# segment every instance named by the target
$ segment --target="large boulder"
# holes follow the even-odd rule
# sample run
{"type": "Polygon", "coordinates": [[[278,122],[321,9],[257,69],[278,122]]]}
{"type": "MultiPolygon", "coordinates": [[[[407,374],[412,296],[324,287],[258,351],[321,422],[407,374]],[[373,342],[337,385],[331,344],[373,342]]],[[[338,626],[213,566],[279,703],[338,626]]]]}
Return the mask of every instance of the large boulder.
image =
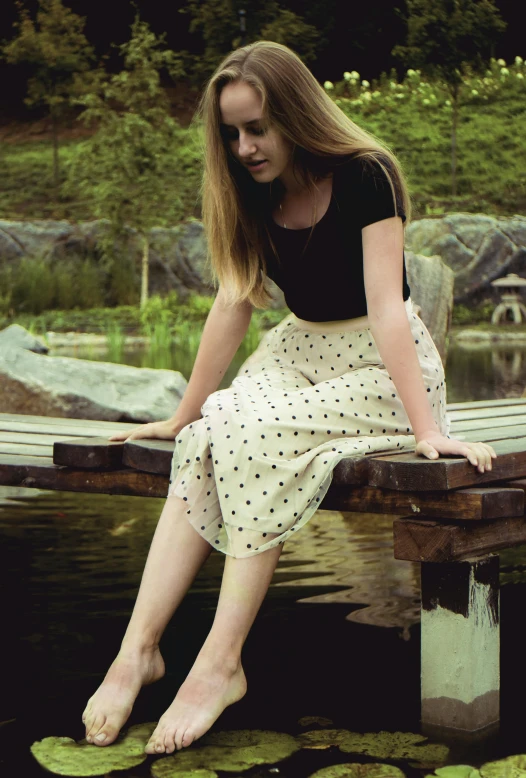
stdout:
{"type": "Polygon", "coordinates": [[[36,353],[45,354],[49,351],[48,347],[38,338],[34,336],[24,328],[17,324],[12,324],[0,332],[0,353],[9,347],[13,347],[22,348],[36,353]]]}
{"type": "MultiPolygon", "coordinates": [[[[84,222],[76,224],[65,221],[40,220],[20,222],[0,220],[0,265],[7,266],[16,264],[23,258],[37,258],[47,260],[52,268],[55,263],[66,260],[79,261],[90,258],[98,262],[101,258],[100,239],[109,226],[106,220],[84,222]]],[[[183,301],[190,293],[211,294],[212,288],[206,261],[206,245],[202,223],[195,219],[174,227],[152,229],[150,233],[150,293],[164,293],[168,290],[175,289],[183,301]]],[[[142,243],[136,231],[128,228],[117,251],[132,255],[139,269],[142,255],[142,243]]]]}
{"type": "Polygon", "coordinates": [[[122,365],[64,357],[51,357],[14,347],[0,349],[0,406],[3,412],[58,417],[142,423],[165,419],[173,415],[185,391],[187,382],[179,372],[167,370],[139,368],[122,365]]]}
{"type": "Polygon", "coordinates": [[[428,255],[439,255],[455,274],[454,301],[472,306],[484,299],[498,300],[498,292],[491,287],[491,282],[510,273],[526,275],[526,217],[517,215],[509,217],[495,217],[479,214],[458,213],[439,217],[417,220],[407,228],[406,237],[408,247],[419,254],[428,255]]]}

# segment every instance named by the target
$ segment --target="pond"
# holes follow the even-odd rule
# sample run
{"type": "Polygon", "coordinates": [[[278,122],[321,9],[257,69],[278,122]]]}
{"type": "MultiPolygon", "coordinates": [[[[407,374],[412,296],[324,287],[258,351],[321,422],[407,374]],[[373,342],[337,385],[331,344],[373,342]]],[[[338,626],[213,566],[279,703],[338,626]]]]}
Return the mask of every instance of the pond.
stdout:
{"type": "MultiPolygon", "coordinates": [[[[401,731],[419,733],[419,565],[393,560],[391,516],[320,511],[293,541],[286,545],[268,594],[244,649],[244,665],[250,687],[245,699],[224,713],[214,729],[265,729],[296,734],[313,727],[299,723],[304,716],[327,717],[337,726],[358,732],[401,731]]],[[[83,737],[82,710],[116,654],[132,608],[147,553],[163,500],[4,489],[0,493],[0,605],[2,617],[0,723],[0,773],[31,778],[45,774],[28,751],[32,742],[48,736],[83,737]]],[[[501,553],[502,729],[497,741],[464,753],[460,746],[451,756],[452,763],[480,764],[484,759],[526,751],[519,701],[526,690],[521,619],[526,601],[526,547],[501,553]]],[[[224,558],[218,554],[212,554],[164,635],[161,647],[167,666],[166,678],[142,691],[128,724],[155,721],[172,701],[210,627],[219,590],[224,558]]],[[[450,350],[446,369],[450,401],[519,395],[526,384],[525,349],[491,351],[456,347],[450,350]]],[[[324,765],[353,760],[335,750],[301,751],[279,765],[256,768],[244,774],[262,776],[278,772],[286,778],[305,778],[324,765]]],[[[194,355],[161,355],[138,351],[121,355],[128,364],[178,367],[188,377],[194,355]]],[[[121,775],[148,776],[152,757],[143,765],[121,775]]],[[[247,354],[239,354],[223,384],[229,384],[247,354]]],[[[403,764],[408,777],[431,773],[403,764]]],[[[108,354],[79,354],[75,356],[108,360],[108,354]]]]}

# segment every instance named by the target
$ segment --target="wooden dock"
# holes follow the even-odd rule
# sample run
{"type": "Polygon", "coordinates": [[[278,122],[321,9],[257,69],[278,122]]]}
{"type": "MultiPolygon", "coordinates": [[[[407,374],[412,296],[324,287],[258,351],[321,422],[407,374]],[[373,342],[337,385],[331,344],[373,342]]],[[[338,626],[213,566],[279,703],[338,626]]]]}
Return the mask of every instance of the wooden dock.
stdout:
{"type": "MultiPolygon", "coordinates": [[[[463,458],[426,459],[410,453],[375,455],[344,460],[335,468],[331,486],[320,508],[324,509],[393,514],[395,558],[422,562],[422,721],[425,729],[472,733],[494,728],[499,719],[499,560],[496,551],[526,542],[525,492],[526,488],[526,398],[448,404],[454,438],[491,443],[498,456],[491,471],[481,474],[463,458]]],[[[135,428],[137,424],[4,414],[0,414],[0,485],[108,494],[165,497],[168,490],[170,466],[174,445],[173,441],[143,440],[123,443],[107,441],[112,432],[135,428]]]]}

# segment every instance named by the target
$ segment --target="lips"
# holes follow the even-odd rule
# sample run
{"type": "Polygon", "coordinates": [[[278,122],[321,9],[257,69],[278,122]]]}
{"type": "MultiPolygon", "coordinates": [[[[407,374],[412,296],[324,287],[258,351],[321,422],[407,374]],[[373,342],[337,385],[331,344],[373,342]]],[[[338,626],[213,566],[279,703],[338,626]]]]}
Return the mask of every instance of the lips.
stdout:
{"type": "Polygon", "coordinates": [[[259,160],[248,162],[245,164],[249,167],[254,167],[266,161],[265,159],[260,159],[262,160],[259,160]]]}

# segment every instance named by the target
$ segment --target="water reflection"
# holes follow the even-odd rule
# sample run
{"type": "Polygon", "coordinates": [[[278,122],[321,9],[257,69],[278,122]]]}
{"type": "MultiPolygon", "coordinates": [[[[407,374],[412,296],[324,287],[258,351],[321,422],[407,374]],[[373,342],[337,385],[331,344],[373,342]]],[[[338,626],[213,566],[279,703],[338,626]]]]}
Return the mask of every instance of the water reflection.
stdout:
{"type": "Polygon", "coordinates": [[[459,402],[473,400],[487,400],[511,397],[521,397],[526,387],[526,344],[509,346],[501,344],[464,344],[456,343],[449,348],[446,366],[446,374],[449,402],[459,402]]]}

